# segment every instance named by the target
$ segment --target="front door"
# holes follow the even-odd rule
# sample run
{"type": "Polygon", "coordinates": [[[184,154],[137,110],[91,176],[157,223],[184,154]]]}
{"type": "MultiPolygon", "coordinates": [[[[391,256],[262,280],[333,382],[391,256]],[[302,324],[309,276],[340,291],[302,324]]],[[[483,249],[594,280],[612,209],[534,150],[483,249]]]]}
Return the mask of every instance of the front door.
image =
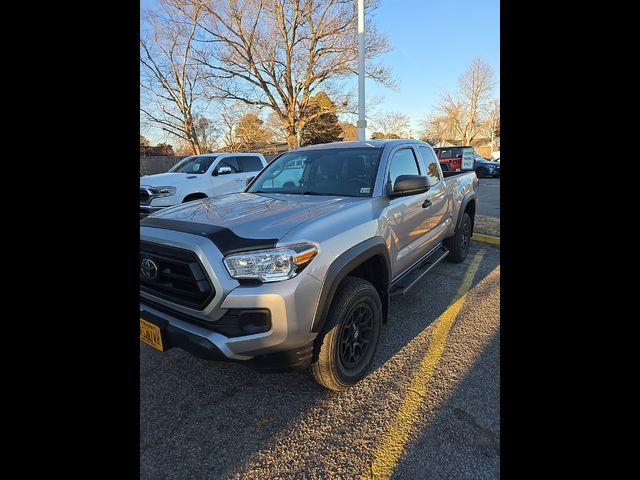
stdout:
{"type": "Polygon", "coordinates": [[[245,175],[241,173],[236,157],[228,156],[219,159],[213,169],[211,179],[212,191],[209,196],[214,196],[238,192],[244,190],[245,175]]]}
{"type": "MultiPolygon", "coordinates": [[[[427,192],[419,194],[400,197],[390,199],[387,214],[391,235],[390,253],[395,259],[395,265],[393,276],[397,276],[418,261],[420,257],[426,253],[421,247],[425,241],[425,236],[429,234],[427,209],[423,205],[427,199],[427,192]]],[[[419,166],[416,154],[412,147],[402,147],[392,154],[387,178],[393,186],[398,176],[403,175],[424,175],[419,166]]]]}

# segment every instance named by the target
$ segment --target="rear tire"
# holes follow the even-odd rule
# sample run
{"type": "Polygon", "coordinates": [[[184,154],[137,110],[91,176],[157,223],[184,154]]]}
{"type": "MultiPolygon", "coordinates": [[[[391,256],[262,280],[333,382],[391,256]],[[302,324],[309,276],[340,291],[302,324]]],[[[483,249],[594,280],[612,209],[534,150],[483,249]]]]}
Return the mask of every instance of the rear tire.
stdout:
{"type": "Polygon", "coordinates": [[[361,278],[348,276],[340,284],[332,301],[325,326],[314,342],[314,361],[311,366],[311,373],[315,381],[327,389],[338,391],[347,389],[366,376],[377,348],[382,324],[382,304],[376,288],[369,282],[361,278]]]}
{"type": "Polygon", "coordinates": [[[446,259],[448,261],[454,263],[459,263],[465,260],[468,253],[469,245],[472,234],[472,224],[471,219],[468,213],[464,212],[462,222],[460,226],[457,230],[454,236],[444,240],[444,245],[450,252],[446,259]]]}

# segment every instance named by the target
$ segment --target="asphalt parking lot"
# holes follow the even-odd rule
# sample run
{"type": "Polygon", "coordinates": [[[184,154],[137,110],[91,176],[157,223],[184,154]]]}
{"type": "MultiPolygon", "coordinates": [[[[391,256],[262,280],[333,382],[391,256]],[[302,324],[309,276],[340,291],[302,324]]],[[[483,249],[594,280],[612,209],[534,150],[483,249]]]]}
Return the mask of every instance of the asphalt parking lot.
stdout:
{"type": "Polygon", "coordinates": [[[477,213],[480,214],[500,218],[500,178],[482,178],[484,179],[479,179],[480,185],[478,201],[478,208],[477,213]]]}
{"type": "Polygon", "coordinates": [[[317,385],[304,373],[260,374],[238,364],[206,362],[175,348],[162,354],[142,343],[140,347],[140,479],[406,478],[474,478],[491,479],[500,477],[500,410],[499,399],[500,371],[500,249],[472,240],[468,258],[462,264],[440,263],[405,296],[392,299],[388,324],[384,327],[371,374],[348,392],[330,392],[317,385]]]}

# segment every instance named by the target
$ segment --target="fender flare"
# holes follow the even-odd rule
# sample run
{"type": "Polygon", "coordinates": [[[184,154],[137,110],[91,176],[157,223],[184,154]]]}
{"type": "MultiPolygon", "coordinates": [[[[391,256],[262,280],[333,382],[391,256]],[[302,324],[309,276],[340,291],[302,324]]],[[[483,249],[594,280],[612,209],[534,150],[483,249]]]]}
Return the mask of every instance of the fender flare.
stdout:
{"type": "Polygon", "coordinates": [[[386,322],[388,309],[388,293],[391,280],[391,264],[386,243],[382,237],[373,237],[358,244],[345,251],[334,260],[328,268],[321,290],[311,329],[311,333],[318,333],[324,327],[333,298],[338,287],[345,277],[358,266],[374,256],[381,255],[384,260],[387,274],[383,280],[383,289],[385,294],[380,296],[383,307],[383,321],[386,322]]]}
{"type": "MultiPolygon", "coordinates": [[[[468,192],[463,198],[458,212],[458,216],[456,220],[456,225],[455,230],[456,233],[462,222],[464,212],[470,200],[476,200],[476,196],[474,192],[468,192]]],[[[472,221],[473,223],[473,218],[472,221]]]]}
{"type": "Polygon", "coordinates": [[[190,196],[195,195],[203,195],[203,197],[200,197],[196,199],[189,200],[189,201],[193,201],[193,200],[209,198],[209,197],[206,193],[202,192],[191,192],[184,196],[181,203],[185,203],[185,199],[190,196]]]}

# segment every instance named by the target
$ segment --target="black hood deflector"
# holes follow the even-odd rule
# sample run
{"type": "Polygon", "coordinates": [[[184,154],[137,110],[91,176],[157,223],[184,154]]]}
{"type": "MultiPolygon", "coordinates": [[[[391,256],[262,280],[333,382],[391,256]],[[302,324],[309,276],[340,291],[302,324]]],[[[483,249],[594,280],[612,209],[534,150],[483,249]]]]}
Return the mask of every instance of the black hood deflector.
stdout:
{"type": "Polygon", "coordinates": [[[207,224],[171,219],[148,217],[139,222],[141,226],[172,230],[202,236],[210,240],[225,256],[230,254],[254,250],[274,248],[279,239],[256,239],[240,237],[228,228],[207,224]]]}

